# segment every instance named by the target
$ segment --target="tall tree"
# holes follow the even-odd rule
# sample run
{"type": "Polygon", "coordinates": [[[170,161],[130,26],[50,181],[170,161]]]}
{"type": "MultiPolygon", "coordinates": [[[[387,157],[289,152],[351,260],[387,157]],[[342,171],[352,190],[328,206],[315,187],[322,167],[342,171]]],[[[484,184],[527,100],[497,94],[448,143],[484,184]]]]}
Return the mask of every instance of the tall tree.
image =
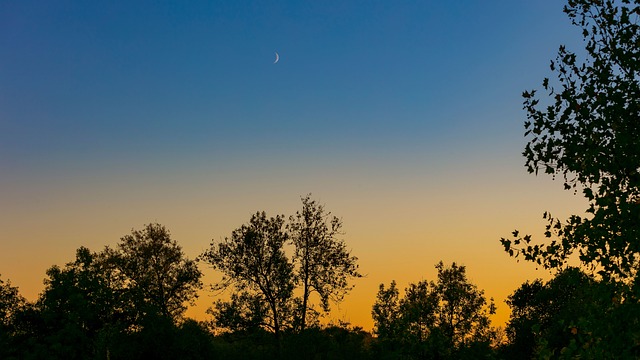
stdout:
{"type": "Polygon", "coordinates": [[[151,313],[156,313],[175,320],[182,315],[186,308],[185,304],[197,297],[197,292],[202,286],[200,279],[202,274],[193,260],[188,259],[176,241],[172,239],[168,230],[162,225],[156,223],[147,225],[141,230],[132,230],[131,234],[122,237],[116,251],[113,255],[119,270],[125,277],[136,308],[141,311],[141,317],[151,313]]]}
{"type": "Polygon", "coordinates": [[[357,258],[347,250],[345,242],[337,237],[341,236],[342,221],[325,210],[323,205],[319,204],[308,195],[302,198],[302,210],[291,216],[289,227],[292,241],[295,247],[295,251],[293,259],[296,264],[296,277],[302,287],[302,302],[300,312],[300,323],[301,330],[305,330],[310,296],[314,292],[319,295],[322,309],[327,313],[330,309],[330,301],[340,302],[352,287],[347,281],[351,278],[355,278],[363,276],[358,272],[357,258]]]}
{"type": "Polygon", "coordinates": [[[564,189],[582,192],[589,203],[586,217],[573,215],[566,222],[545,213],[544,218],[548,220],[545,237],[552,240],[547,244],[534,244],[530,235],[522,236],[515,230],[511,239],[504,238],[500,241],[511,256],[523,255],[526,260],[534,261],[548,268],[562,268],[572,254],[576,254],[583,264],[598,269],[605,278],[629,279],[637,277],[640,261],[640,0],[609,1],[569,0],[564,10],[574,25],[580,27],[585,41],[586,58],[581,61],[578,55],[561,46],[555,61],[551,61],[551,71],[556,72],[557,82],[545,78],[542,84],[549,98],[541,103],[535,91],[525,91],[523,97],[528,119],[525,123],[525,135],[530,139],[524,152],[529,173],[541,172],[564,178],[564,189]]]}
{"type": "Polygon", "coordinates": [[[230,238],[218,243],[212,242],[209,249],[201,255],[200,259],[223,273],[223,279],[213,287],[220,289],[234,288],[239,292],[247,291],[259,295],[268,306],[269,311],[265,327],[274,332],[276,341],[280,345],[281,331],[290,319],[290,307],[294,286],[293,264],[285,253],[284,247],[289,238],[285,230],[284,216],[268,217],[265,212],[258,212],[252,216],[248,223],[233,231],[230,238]]]}

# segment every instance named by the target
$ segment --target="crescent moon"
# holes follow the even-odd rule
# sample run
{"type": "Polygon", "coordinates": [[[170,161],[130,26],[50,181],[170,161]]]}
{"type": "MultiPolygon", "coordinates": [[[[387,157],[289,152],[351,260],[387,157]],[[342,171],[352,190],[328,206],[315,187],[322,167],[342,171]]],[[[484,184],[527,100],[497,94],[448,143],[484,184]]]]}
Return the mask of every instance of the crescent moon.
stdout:
{"type": "Polygon", "coordinates": [[[279,56],[278,52],[275,52],[275,58],[274,65],[276,62],[277,64],[279,60],[279,56]]]}

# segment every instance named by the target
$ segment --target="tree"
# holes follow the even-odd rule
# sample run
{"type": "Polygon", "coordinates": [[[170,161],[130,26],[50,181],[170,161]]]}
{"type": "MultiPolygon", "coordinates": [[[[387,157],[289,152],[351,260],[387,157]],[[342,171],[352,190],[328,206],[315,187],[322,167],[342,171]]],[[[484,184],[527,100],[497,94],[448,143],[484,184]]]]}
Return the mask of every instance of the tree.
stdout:
{"type": "Polygon", "coordinates": [[[616,279],[632,279],[637,276],[640,263],[640,30],[639,24],[640,0],[611,1],[569,0],[564,10],[574,25],[580,27],[585,41],[586,59],[580,62],[577,55],[561,46],[555,61],[551,61],[551,71],[556,72],[558,89],[546,77],[542,84],[550,99],[548,106],[543,106],[534,91],[524,91],[523,96],[528,119],[525,123],[525,135],[530,139],[523,154],[526,158],[526,167],[530,173],[542,172],[563,177],[565,190],[580,190],[589,203],[586,217],[574,215],[564,222],[545,212],[544,218],[548,220],[545,237],[549,239],[558,237],[547,244],[533,244],[530,234],[521,238],[516,230],[512,239],[501,239],[504,248],[512,256],[523,255],[526,260],[534,261],[548,268],[562,268],[572,254],[576,254],[583,265],[600,270],[602,277],[616,279]]]}
{"type": "Polygon", "coordinates": [[[549,321],[549,317],[545,315],[550,313],[544,308],[548,304],[538,300],[537,298],[544,288],[544,284],[539,278],[531,282],[528,281],[524,283],[512,294],[507,298],[506,302],[511,309],[511,316],[506,331],[509,339],[509,343],[506,351],[510,358],[514,358],[529,359],[533,358],[536,342],[534,327],[540,330],[540,325],[549,321]]]}
{"type": "Polygon", "coordinates": [[[230,301],[218,301],[210,311],[214,316],[214,322],[221,328],[232,331],[255,329],[256,324],[273,332],[279,340],[282,329],[291,329],[303,332],[309,325],[316,326],[320,315],[311,302],[312,293],[318,295],[321,309],[328,313],[331,302],[340,302],[353,286],[348,285],[351,278],[363,276],[358,272],[357,258],[348,251],[344,242],[340,239],[342,222],[308,196],[302,198],[303,208],[290,218],[287,225],[283,216],[267,218],[265,212],[259,212],[252,216],[249,223],[234,231],[230,237],[219,243],[212,242],[209,250],[205,251],[199,258],[224,274],[223,279],[213,287],[218,290],[231,288],[235,291],[230,301]],[[301,297],[294,297],[294,290],[299,286],[301,297]]]}
{"type": "Polygon", "coordinates": [[[398,338],[400,313],[399,302],[399,293],[395,281],[392,281],[386,290],[384,284],[380,284],[378,292],[376,296],[376,301],[373,306],[372,311],[372,315],[374,322],[374,332],[381,340],[398,338]]]}
{"type": "MultiPolygon", "coordinates": [[[[21,347],[23,357],[41,357],[67,359],[82,359],[88,357],[98,357],[102,352],[98,343],[100,338],[108,335],[112,329],[119,332],[126,327],[125,312],[121,289],[113,280],[111,270],[106,264],[104,254],[93,253],[83,246],[76,251],[76,259],[62,267],[54,266],[48,269],[44,290],[35,303],[28,306],[21,312],[18,322],[21,347]]],[[[107,338],[103,347],[105,351],[109,351],[110,344],[107,338]]]]}
{"type": "MultiPolygon", "coordinates": [[[[190,345],[210,350],[212,343],[207,344],[208,336],[202,327],[186,320],[177,326],[174,318],[157,311],[158,307],[139,300],[139,284],[122,271],[125,258],[121,253],[108,248],[97,254],[82,246],[76,251],[75,260],[63,266],[54,265],[47,270],[44,290],[35,302],[29,303],[19,296],[16,288],[0,280],[0,358],[14,359],[80,359],[93,358],[97,359],[144,358],[208,358],[210,354],[198,353],[190,345]]],[[[171,275],[174,271],[169,265],[167,272],[171,275]]],[[[157,256],[158,252],[151,252],[157,256]]]]}
{"type": "Polygon", "coordinates": [[[308,196],[302,198],[303,208],[290,218],[289,227],[292,241],[295,247],[295,251],[293,259],[296,264],[296,277],[302,287],[302,302],[300,312],[300,330],[305,330],[310,296],[313,291],[319,295],[322,309],[327,313],[330,309],[330,301],[340,302],[352,287],[348,283],[349,279],[363,276],[358,271],[357,258],[349,253],[344,242],[338,239],[342,226],[342,221],[338,218],[325,211],[324,206],[319,204],[308,196]]]}
{"type": "Polygon", "coordinates": [[[14,316],[21,306],[25,304],[25,299],[20,295],[17,287],[12,286],[10,281],[3,281],[0,277],[0,325],[3,329],[10,326],[12,324],[14,316]]]}
{"type": "Polygon", "coordinates": [[[185,304],[197,297],[197,292],[202,286],[200,279],[202,274],[197,267],[196,262],[187,258],[181,248],[175,240],[171,239],[169,231],[163,226],[157,223],[147,225],[141,230],[132,230],[131,234],[122,237],[116,251],[112,253],[118,269],[126,279],[128,290],[131,294],[133,303],[143,316],[156,312],[161,315],[170,318],[174,321],[182,315],[186,308],[185,304]]]}
{"type": "Polygon", "coordinates": [[[405,297],[400,301],[399,308],[402,315],[402,325],[407,334],[407,341],[411,344],[416,344],[420,346],[427,340],[431,333],[436,322],[436,313],[439,299],[432,286],[426,281],[421,281],[415,284],[410,284],[405,290],[405,297]]]}
{"type": "Polygon", "coordinates": [[[441,262],[435,266],[438,271],[438,282],[431,282],[432,290],[438,298],[439,302],[436,311],[436,324],[454,347],[459,347],[470,341],[485,341],[490,340],[490,324],[489,315],[494,314],[496,309],[492,299],[488,304],[483,291],[478,289],[476,285],[469,283],[466,277],[466,267],[458,265],[454,262],[449,268],[441,262]]]}
{"type": "Polygon", "coordinates": [[[11,355],[13,338],[15,334],[16,320],[16,315],[22,308],[26,304],[26,300],[20,295],[17,287],[12,286],[10,281],[3,281],[0,277],[0,358],[9,358],[11,355]]]}
{"type": "Polygon", "coordinates": [[[293,265],[285,253],[284,247],[289,238],[285,230],[284,216],[267,217],[265,212],[258,212],[252,216],[248,223],[233,231],[230,237],[219,243],[212,242],[209,249],[201,255],[200,259],[223,273],[223,279],[213,287],[220,290],[232,287],[238,292],[248,291],[258,295],[268,306],[268,314],[264,326],[275,333],[276,343],[280,343],[281,331],[290,320],[290,307],[294,286],[294,280],[293,265]]]}
{"type": "Polygon", "coordinates": [[[373,307],[372,314],[374,321],[374,332],[378,337],[382,352],[388,354],[396,354],[401,351],[405,355],[414,355],[420,358],[425,357],[425,345],[430,336],[435,328],[435,316],[438,299],[427,281],[421,281],[415,284],[411,283],[405,290],[404,298],[399,298],[399,293],[394,280],[387,289],[381,284],[373,307]]]}

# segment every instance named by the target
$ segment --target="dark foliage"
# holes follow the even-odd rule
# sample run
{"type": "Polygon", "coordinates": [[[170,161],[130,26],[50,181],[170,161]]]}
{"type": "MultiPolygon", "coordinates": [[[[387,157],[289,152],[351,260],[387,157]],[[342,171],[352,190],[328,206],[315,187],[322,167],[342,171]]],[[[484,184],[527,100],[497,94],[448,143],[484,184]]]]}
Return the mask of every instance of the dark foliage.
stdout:
{"type": "Polygon", "coordinates": [[[640,310],[639,304],[623,301],[623,288],[613,283],[597,280],[575,268],[568,268],[546,283],[539,280],[525,283],[510,296],[507,301],[512,310],[512,315],[507,328],[510,343],[505,350],[505,357],[512,358],[530,359],[537,358],[572,358],[579,357],[599,359],[609,358],[622,359],[640,357],[640,339],[638,330],[640,310]]]}
{"type": "Polygon", "coordinates": [[[276,343],[280,341],[281,333],[292,320],[290,306],[295,284],[293,265],[285,253],[284,246],[289,239],[284,227],[284,216],[267,217],[265,212],[258,212],[252,216],[248,223],[233,231],[231,237],[219,243],[212,243],[209,249],[202,254],[200,259],[224,274],[222,281],[214,286],[218,289],[232,288],[239,293],[230,304],[218,303],[214,312],[218,324],[225,325],[227,331],[242,327],[249,317],[253,323],[274,332],[276,343]],[[240,324],[233,324],[231,320],[239,320],[240,324]]]}
{"type": "Polygon", "coordinates": [[[510,256],[521,257],[557,272],[554,279],[545,284],[540,281],[523,284],[508,300],[513,312],[508,329],[511,341],[506,354],[512,357],[529,358],[640,358],[640,168],[640,0],[569,0],[564,10],[574,25],[580,28],[585,42],[584,59],[562,46],[551,66],[557,81],[544,79],[542,85],[548,97],[541,100],[534,91],[524,91],[523,96],[528,119],[525,123],[525,135],[529,140],[524,152],[528,172],[535,173],[542,172],[563,178],[565,190],[580,191],[589,203],[585,216],[573,215],[565,222],[545,212],[544,217],[548,222],[544,236],[550,240],[545,244],[535,243],[530,236],[514,231],[511,239],[501,238],[501,243],[510,256]],[[566,266],[572,258],[578,260],[582,268],[598,274],[597,278],[566,266]]]}
{"type": "Polygon", "coordinates": [[[115,267],[115,271],[122,277],[124,286],[131,302],[132,308],[136,310],[135,316],[141,320],[147,315],[152,316],[156,314],[177,321],[186,309],[186,304],[192,301],[197,297],[197,291],[203,286],[200,280],[201,274],[194,261],[187,258],[175,240],[171,238],[169,231],[163,226],[159,224],[148,224],[141,230],[132,230],[131,234],[122,237],[116,251],[105,250],[109,260],[115,267]]]}
{"type": "Polygon", "coordinates": [[[308,196],[302,198],[303,208],[290,218],[289,229],[291,238],[295,248],[293,260],[296,265],[296,279],[302,288],[302,298],[298,317],[301,331],[305,329],[310,308],[309,298],[313,292],[319,296],[322,310],[327,313],[330,308],[330,301],[340,302],[352,287],[347,280],[363,276],[358,272],[357,257],[351,255],[343,241],[339,239],[342,227],[342,221],[325,210],[323,205],[319,204],[308,196]]]}
{"type": "Polygon", "coordinates": [[[441,262],[436,265],[438,272],[438,280],[429,282],[423,281],[411,285],[406,289],[404,298],[400,298],[394,281],[387,289],[381,284],[372,312],[378,341],[375,345],[375,352],[380,358],[437,359],[451,359],[489,357],[493,351],[490,346],[495,336],[494,331],[490,326],[489,315],[495,312],[493,301],[488,303],[483,292],[467,281],[465,267],[454,263],[448,268],[441,262]]]}
{"type": "Polygon", "coordinates": [[[13,355],[12,346],[19,329],[16,327],[18,318],[26,303],[25,299],[20,295],[17,287],[13,287],[9,281],[3,281],[0,277],[0,359],[9,358],[13,355]]]}
{"type": "Polygon", "coordinates": [[[520,256],[552,269],[563,267],[574,253],[584,265],[597,270],[602,277],[629,281],[637,275],[640,264],[640,18],[640,0],[612,1],[570,0],[564,10],[574,25],[580,27],[585,41],[586,58],[582,62],[576,54],[561,46],[556,60],[551,62],[551,69],[557,76],[557,86],[545,78],[542,85],[548,96],[549,105],[543,106],[535,91],[525,91],[523,97],[528,119],[524,124],[529,141],[524,152],[527,170],[532,173],[542,172],[563,177],[565,190],[580,191],[589,203],[586,217],[574,215],[564,222],[545,212],[544,217],[548,222],[544,237],[551,239],[547,244],[536,244],[529,235],[522,236],[515,230],[512,239],[501,239],[506,251],[513,256],[520,256]]]}
{"type": "Polygon", "coordinates": [[[209,248],[198,258],[223,274],[223,279],[212,287],[217,290],[232,290],[230,301],[217,300],[209,311],[214,316],[213,323],[217,332],[249,332],[261,329],[274,333],[275,344],[280,344],[283,332],[302,332],[308,327],[318,326],[321,314],[314,306],[312,295],[317,297],[319,308],[325,313],[330,310],[330,304],[340,302],[353,286],[349,284],[349,280],[363,276],[358,272],[357,258],[349,252],[344,241],[340,239],[342,222],[308,196],[302,198],[303,208],[290,218],[286,224],[284,216],[268,217],[265,212],[258,212],[252,216],[248,223],[233,231],[231,236],[220,242],[212,242],[209,248]],[[300,290],[300,298],[295,292],[296,288],[300,290]]]}

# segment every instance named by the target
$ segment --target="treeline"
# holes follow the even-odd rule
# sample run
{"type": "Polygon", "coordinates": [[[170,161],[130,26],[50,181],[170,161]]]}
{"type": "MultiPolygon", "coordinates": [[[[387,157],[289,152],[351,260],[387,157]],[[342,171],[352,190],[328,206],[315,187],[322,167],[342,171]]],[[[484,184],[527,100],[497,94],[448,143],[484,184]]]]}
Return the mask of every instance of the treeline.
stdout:
{"type": "Polygon", "coordinates": [[[149,224],[143,229],[122,237],[116,249],[107,247],[101,252],[93,252],[83,246],[77,250],[75,260],[62,267],[55,265],[46,271],[45,288],[34,303],[26,302],[9,283],[1,283],[0,314],[2,325],[0,336],[0,359],[77,359],[96,358],[115,359],[178,356],[177,349],[192,350],[195,341],[209,346],[207,335],[196,321],[181,318],[188,302],[193,300],[202,285],[200,281],[201,273],[195,262],[186,258],[180,247],[165,228],[158,224],[149,224]]]}
{"type": "Polygon", "coordinates": [[[330,311],[331,304],[341,301],[351,288],[350,279],[360,277],[356,257],[351,255],[341,237],[342,222],[308,196],[302,198],[302,209],[287,219],[283,216],[268,217],[264,212],[258,212],[223,241],[215,242],[194,261],[188,258],[166,228],[159,224],[149,224],[122,237],[115,248],[107,247],[97,253],[83,247],[77,250],[75,260],[62,267],[56,265],[47,270],[44,290],[34,302],[27,302],[10,283],[0,279],[0,359],[223,359],[312,358],[317,355],[359,358],[372,336],[360,329],[346,326],[320,326],[320,318],[330,311]],[[213,267],[223,274],[222,281],[211,286],[216,290],[230,290],[230,301],[217,300],[209,310],[212,318],[204,323],[183,317],[187,306],[193,303],[203,285],[197,262],[213,267]]]}
{"type": "MultiPolygon", "coordinates": [[[[308,198],[303,198],[304,210],[291,217],[292,223],[267,226],[266,222],[282,218],[267,218],[262,212],[255,215],[229,238],[215,244],[199,258],[204,263],[228,245],[256,251],[232,258],[236,268],[255,274],[255,284],[230,273],[222,282],[226,287],[232,278],[236,286],[229,301],[217,300],[209,311],[212,319],[200,322],[183,316],[186,305],[193,301],[202,285],[196,263],[186,258],[180,247],[163,226],[153,223],[122,238],[116,248],[107,248],[97,253],[83,247],[77,250],[75,260],[62,267],[52,266],[46,273],[45,288],[36,301],[27,302],[11,284],[0,279],[0,359],[389,359],[505,359],[572,358],[578,354],[592,358],[632,358],[640,356],[639,326],[640,305],[625,300],[626,287],[599,280],[575,268],[567,268],[547,282],[539,280],[522,284],[506,301],[511,308],[511,318],[504,329],[491,326],[490,317],[495,311],[495,304],[484,296],[484,292],[468,281],[465,266],[437,264],[437,279],[409,284],[402,293],[395,282],[380,285],[372,310],[374,325],[373,334],[347,324],[321,325],[319,319],[328,307],[321,296],[309,297],[306,304],[319,303],[318,311],[310,305],[304,310],[302,295],[293,296],[292,287],[301,287],[295,294],[304,294],[304,273],[300,273],[301,264],[289,258],[283,248],[271,241],[305,233],[308,241],[332,241],[341,245],[333,249],[344,249],[344,244],[331,236],[317,238],[322,232],[300,232],[298,219],[305,219],[305,214],[317,214],[315,225],[337,223],[325,214],[323,208],[308,198]],[[270,281],[258,282],[271,272],[282,268],[278,282],[289,281],[287,286],[274,288],[273,294],[263,291],[270,281]],[[267,234],[260,234],[267,229],[283,231],[267,234]],[[270,296],[279,299],[280,303],[271,304],[270,296]],[[278,333],[274,324],[280,322],[278,333]],[[302,316],[308,316],[304,326],[302,316]]],[[[349,265],[335,268],[330,277],[340,268],[346,278],[357,275],[356,258],[343,251],[349,265]]],[[[345,281],[339,292],[332,290],[334,301],[339,301],[349,288],[345,281]]],[[[303,268],[311,263],[302,261],[303,268]]],[[[326,262],[315,267],[328,266],[326,262]]]]}
{"type": "Polygon", "coordinates": [[[372,347],[373,358],[400,359],[627,359],[640,359],[640,305],[630,286],[625,283],[601,280],[575,267],[567,267],[561,270],[549,281],[536,280],[524,283],[505,300],[512,312],[505,328],[491,327],[489,316],[496,310],[492,300],[487,302],[482,291],[467,281],[465,267],[454,264],[446,268],[439,262],[437,281],[422,281],[408,286],[401,297],[394,281],[387,287],[381,284],[373,310],[375,340],[372,347]]]}
{"type": "Polygon", "coordinates": [[[166,228],[159,224],[149,224],[122,237],[116,247],[93,252],[83,247],[77,250],[75,260],[61,267],[53,266],[46,271],[45,289],[34,302],[27,302],[10,282],[0,279],[0,359],[403,359],[506,359],[565,358],[588,354],[588,358],[631,358],[640,356],[638,324],[640,305],[628,299],[628,288],[620,283],[598,280],[576,268],[566,268],[546,283],[539,280],[525,283],[506,300],[513,313],[505,328],[492,327],[490,317],[497,309],[492,299],[487,300],[482,290],[468,281],[465,266],[437,263],[437,279],[409,284],[402,292],[395,283],[381,284],[372,309],[374,328],[372,333],[346,323],[323,325],[321,319],[333,303],[341,301],[351,288],[350,280],[359,276],[357,261],[340,238],[342,222],[307,195],[302,200],[302,210],[285,220],[284,216],[268,217],[260,211],[223,241],[215,242],[195,260],[189,260],[166,228]],[[197,261],[219,270],[225,277],[212,288],[230,290],[230,300],[217,300],[209,310],[210,320],[200,321],[184,317],[184,311],[203,287],[197,261]]]}

